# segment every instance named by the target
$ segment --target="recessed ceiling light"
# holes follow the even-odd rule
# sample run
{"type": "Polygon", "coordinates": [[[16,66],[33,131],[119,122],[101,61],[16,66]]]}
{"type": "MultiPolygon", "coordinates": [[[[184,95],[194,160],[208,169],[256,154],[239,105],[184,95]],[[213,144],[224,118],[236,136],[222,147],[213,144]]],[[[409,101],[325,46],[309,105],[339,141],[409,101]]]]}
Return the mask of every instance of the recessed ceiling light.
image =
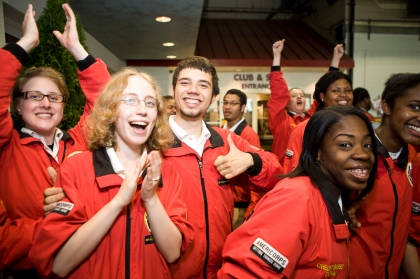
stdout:
{"type": "Polygon", "coordinates": [[[164,45],[162,46],[166,46],[169,47],[174,46],[174,43],[170,42],[166,42],[162,44],[164,45]]]}
{"type": "Polygon", "coordinates": [[[173,55],[168,55],[167,58],[171,59],[175,59],[177,57],[173,55]]]}
{"type": "Polygon", "coordinates": [[[238,70],[238,72],[242,70],[240,69],[236,69],[237,72],[238,70]]]}
{"type": "Polygon", "coordinates": [[[163,16],[159,16],[161,17],[156,17],[156,18],[155,20],[159,22],[167,22],[171,21],[171,18],[169,17],[163,16]]]}

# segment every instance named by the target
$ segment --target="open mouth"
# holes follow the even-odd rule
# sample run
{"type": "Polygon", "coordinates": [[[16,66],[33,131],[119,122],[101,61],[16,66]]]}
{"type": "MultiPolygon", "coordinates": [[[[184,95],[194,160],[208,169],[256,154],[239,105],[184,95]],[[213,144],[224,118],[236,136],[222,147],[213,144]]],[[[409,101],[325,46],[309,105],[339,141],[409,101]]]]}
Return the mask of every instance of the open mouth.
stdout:
{"type": "Polygon", "coordinates": [[[412,125],[408,125],[408,128],[418,133],[420,133],[420,127],[412,125]]]}
{"type": "Polygon", "coordinates": [[[299,105],[303,104],[304,103],[300,100],[298,100],[297,103],[299,105]]]}
{"type": "Polygon", "coordinates": [[[136,129],[140,129],[142,130],[146,129],[146,128],[148,124],[149,123],[138,121],[134,121],[136,122],[129,122],[130,126],[136,129]]]}
{"type": "Polygon", "coordinates": [[[339,105],[347,106],[348,102],[349,101],[344,100],[340,100],[336,103],[339,105]]]}
{"type": "Polygon", "coordinates": [[[52,114],[50,113],[37,113],[36,115],[37,117],[46,118],[52,117],[52,114]]]}
{"type": "Polygon", "coordinates": [[[195,105],[201,103],[201,101],[197,99],[184,98],[183,100],[188,104],[195,105]]]}
{"type": "Polygon", "coordinates": [[[359,168],[355,169],[348,169],[347,172],[359,180],[366,181],[369,177],[369,169],[363,168],[359,168]]]}

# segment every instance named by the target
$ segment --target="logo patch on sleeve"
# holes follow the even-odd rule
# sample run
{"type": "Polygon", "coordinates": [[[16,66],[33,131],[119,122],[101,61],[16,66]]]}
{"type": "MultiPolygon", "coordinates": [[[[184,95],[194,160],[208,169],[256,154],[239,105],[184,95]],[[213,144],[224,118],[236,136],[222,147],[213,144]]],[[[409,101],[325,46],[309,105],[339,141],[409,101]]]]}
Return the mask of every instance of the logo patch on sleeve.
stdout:
{"type": "Polygon", "coordinates": [[[406,170],[407,177],[411,186],[413,187],[413,183],[412,172],[413,171],[412,167],[412,163],[410,161],[407,165],[406,170]]]}
{"type": "Polygon", "coordinates": [[[294,152],[292,150],[286,149],[285,156],[286,156],[290,158],[292,158],[294,154],[294,152]]]}
{"type": "Polygon", "coordinates": [[[419,215],[420,215],[420,204],[413,201],[412,204],[412,213],[419,215]]]}
{"type": "Polygon", "coordinates": [[[279,274],[288,264],[289,260],[272,247],[266,242],[260,238],[257,238],[254,242],[252,246],[250,248],[251,251],[266,263],[275,271],[279,274]]]}
{"type": "Polygon", "coordinates": [[[65,202],[58,202],[56,206],[50,211],[56,213],[66,216],[67,216],[72,209],[73,209],[74,205],[73,203],[65,202]]]}

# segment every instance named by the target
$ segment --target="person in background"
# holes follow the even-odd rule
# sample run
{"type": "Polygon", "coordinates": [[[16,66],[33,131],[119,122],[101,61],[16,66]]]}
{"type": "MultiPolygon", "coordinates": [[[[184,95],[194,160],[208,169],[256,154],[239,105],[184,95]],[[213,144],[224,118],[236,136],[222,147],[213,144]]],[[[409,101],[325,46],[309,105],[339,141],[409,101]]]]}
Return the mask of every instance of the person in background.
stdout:
{"type": "MultiPolygon", "coordinates": [[[[252,145],[258,148],[261,148],[259,137],[247,122],[243,116],[247,102],[247,97],[245,93],[237,89],[229,89],[225,95],[222,103],[223,105],[223,112],[226,122],[223,127],[223,129],[227,129],[233,132],[249,142],[252,145]]],[[[235,230],[240,224],[242,224],[245,218],[250,214],[260,198],[265,194],[265,192],[257,189],[250,182],[247,175],[244,173],[231,180],[237,185],[232,185],[232,189],[235,201],[234,206],[233,225],[235,230]]]]}
{"type": "Polygon", "coordinates": [[[169,116],[171,115],[175,115],[176,113],[175,103],[174,98],[170,95],[167,95],[163,96],[163,104],[166,110],[166,114],[169,116]]]}
{"type": "Polygon", "coordinates": [[[297,167],[260,200],[249,218],[227,238],[223,251],[223,267],[218,273],[218,278],[305,278],[347,278],[349,269],[353,268],[348,262],[347,246],[350,239],[350,231],[347,224],[351,221],[344,206],[355,200],[359,200],[366,196],[372,189],[376,171],[377,160],[377,149],[374,132],[370,122],[362,112],[356,108],[335,106],[315,113],[309,121],[304,133],[303,143],[304,147],[297,167]]]}
{"type": "MultiPolygon", "coordinates": [[[[270,98],[267,104],[268,108],[269,124],[273,137],[272,151],[279,159],[281,164],[283,164],[287,143],[292,132],[298,124],[312,116],[316,110],[317,103],[315,100],[310,109],[305,112],[305,96],[303,90],[299,88],[292,88],[289,90],[286,82],[283,77],[280,64],[282,51],[284,47],[285,39],[274,42],[272,47],[273,51],[273,62],[270,75],[270,87],[271,93],[270,98]]],[[[344,53],[343,45],[339,44],[334,49],[331,64],[329,71],[338,71],[339,62],[344,53]]]]}
{"type": "MultiPolygon", "coordinates": [[[[101,87],[109,76],[104,63],[88,54],[80,43],[77,32],[75,18],[67,4],[63,5],[67,19],[63,34],[53,31],[61,45],[70,51],[76,61],[80,83],[86,98],[85,108],[78,124],[67,132],[57,128],[63,117],[63,111],[70,96],[63,75],[51,68],[30,68],[19,76],[22,67],[29,59],[28,54],[39,44],[39,35],[32,5],[29,4],[22,24],[23,36],[17,43],[10,43],[0,50],[0,181],[0,270],[6,278],[9,274],[14,278],[39,278],[32,263],[28,257],[28,253],[34,241],[34,236],[43,219],[43,191],[55,184],[50,177],[50,170],[55,173],[67,157],[87,149],[84,130],[85,122],[92,108],[101,87]],[[13,129],[13,122],[9,112],[9,107],[23,118],[24,126],[20,131],[13,129]],[[101,77],[95,75],[98,71],[102,73],[101,77]]],[[[64,197],[60,192],[59,197],[64,197]]]]}
{"type": "Polygon", "coordinates": [[[420,74],[408,74],[393,74],[386,82],[382,97],[382,106],[383,114],[381,123],[375,130],[378,147],[378,169],[373,190],[366,199],[355,212],[357,220],[362,227],[356,228],[349,245],[350,278],[399,278],[400,269],[406,250],[410,251],[410,244],[407,244],[413,200],[413,159],[417,152],[411,145],[420,146],[420,74]]]}
{"type": "Polygon", "coordinates": [[[174,166],[160,156],[172,143],[173,137],[168,124],[165,110],[161,105],[161,90],[154,78],[147,74],[130,68],[126,68],[115,74],[100,95],[88,122],[88,140],[89,150],[68,159],[61,168],[57,180],[57,187],[62,187],[67,196],[45,217],[29,255],[39,272],[45,277],[56,276],[70,278],[170,278],[168,263],[175,261],[193,238],[191,227],[186,220],[187,210],[182,198],[182,181],[174,166]]]}
{"type": "MultiPolygon", "coordinates": [[[[322,76],[315,85],[314,98],[318,105],[317,110],[327,107],[336,105],[345,106],[352,106],[353,96],[350,76],[338,71],[330,71],[322,76]]],[[[299,157],[302,152],[302,141],[305,128],[307,124],[308,120],[305,120],[294,129],[290,135],[286,151],[284,155],[284,163],[283,165],[285,173],[291,172],[298,164],[299,157]]]]}
{"type": "Polygon", "coordinates": [[[371,110],[372,106],[372,102],[368,91],[364,88],[358,87],[353,90],[354,99],[353,100],[353,106],[362,110],[366,115],[370,121],[374,122],[375,118],[367,111],[371,110]]]}

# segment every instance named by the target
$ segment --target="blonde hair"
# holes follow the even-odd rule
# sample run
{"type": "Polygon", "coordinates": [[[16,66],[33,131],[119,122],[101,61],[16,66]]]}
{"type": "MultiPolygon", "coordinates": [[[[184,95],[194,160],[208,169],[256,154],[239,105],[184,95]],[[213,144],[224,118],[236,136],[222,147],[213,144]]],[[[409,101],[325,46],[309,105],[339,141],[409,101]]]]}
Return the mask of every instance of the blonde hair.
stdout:
{"type": "Polygon", "coordinates": [[[144,144],[147,151],[157,150],[163,154],[170,146],[174,140],[174,136],[169,126],[168,119],[162,103],[162,91],[156,80],[151,76],[145,72],[139,71],[133,68],[125,68],[113,75],[111,79],[102,91],[96,102],[93,110],[87,122],[87,136],[88,148],[91,151],[104,147],[112,147],[117,150],[118,146],[116,138],[116,131],[115,124],[120,114],[120,106],[122,93],[126,87],[130,76],[138,76],[146,80],[153,88],[156,92],[156,96],[159,103],[157,109],[158,111],[155,125],[150,136],[144,144]]]}

